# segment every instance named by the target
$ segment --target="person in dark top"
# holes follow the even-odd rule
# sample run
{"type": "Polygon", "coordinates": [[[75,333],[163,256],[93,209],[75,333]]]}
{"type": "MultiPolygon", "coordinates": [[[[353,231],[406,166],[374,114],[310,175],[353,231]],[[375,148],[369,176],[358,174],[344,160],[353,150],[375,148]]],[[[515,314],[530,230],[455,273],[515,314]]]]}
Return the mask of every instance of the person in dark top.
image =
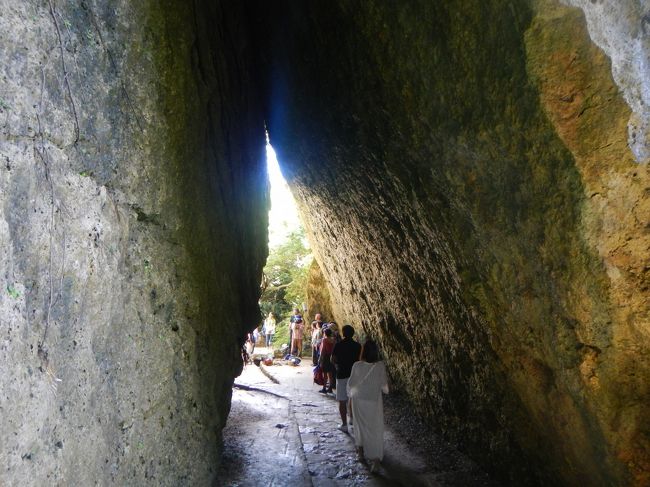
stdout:
{"type": "MultiPolygon", "coordinates": [[[[339,429],[344,432],[348,433],[348,428],[347,413],[348,409],[347,382],[350,376],[352,367],[355,362],[359,360],[361,349],[361,345],[352,338],[355,332],[354,328],[350,325],[346,325],[342,328],[343,340],[336,344],[332,353],[331,362],[336,366],[336,398],[339,403],[339,412],[341,417],[342,423],[339,429]]],[[[352,423],[352,416],[349,421],[352,423]]],[[[350,407],[350,414],[352,412],[350,407]]]]}

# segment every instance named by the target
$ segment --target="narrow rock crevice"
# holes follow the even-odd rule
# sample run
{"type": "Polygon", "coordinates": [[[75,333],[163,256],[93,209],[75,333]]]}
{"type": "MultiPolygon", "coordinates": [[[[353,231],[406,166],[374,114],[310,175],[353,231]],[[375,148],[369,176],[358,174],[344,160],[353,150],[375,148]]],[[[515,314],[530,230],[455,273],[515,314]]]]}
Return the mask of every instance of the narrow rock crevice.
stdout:
{"type": "Polygon", "coordinates": [[[265,126],[295,197],[315,256],[308,292],[308,306],[379,340],[394,385],[439,436],[459,447],[503,483],[515,485],[647,485],[650,480],[650,396],[648,226],[650,212],[647,120],[648,14],[636,0],[491,0],[330,2],[171,0],[61,2],[5,2],[0,19],[0,365],[0,443],[5,450],[1,484],[209,485],[218,481],[222,431],[230,409],[233,380],[242,370],[240,348],[246,332],[259,323],[260,280],[267,248],[268,181],[264,165],[265,126]]]}

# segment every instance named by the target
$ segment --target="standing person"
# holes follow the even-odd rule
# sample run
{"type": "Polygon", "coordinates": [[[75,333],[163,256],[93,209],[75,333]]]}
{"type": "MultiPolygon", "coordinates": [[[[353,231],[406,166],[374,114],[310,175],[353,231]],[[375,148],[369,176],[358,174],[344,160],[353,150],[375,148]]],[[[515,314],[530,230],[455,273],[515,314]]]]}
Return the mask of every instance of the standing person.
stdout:
{"type": "Polygon", "coordinates": [[[386,371],[384,362],[379,360],[378,348],[375,342],[367,339],[362,348],[360,360],[353,365],[347,384],[347,391],[351,401],[351,406],[354,417],[354,438],[359,460],[363,461],[365,457],[370,463],[371,473],[383,459],[383,440],[384,424],[382,392],[388,394],[388,385],[386,371]]]}
{"type": "Polygon", "coordinates": [[[319,353],[320,343],[323,335],[322,330],[322,325],[321,314],[316,314],[311,326],[311,335],[312,357],[312,365],[315,366],[319,363],[319,353]]]}
{"type": "Polygon", "coordinates": [[[289,330],[289,353],[292,354],[293,352],[293,347],[292,349],[293,341],[293,326],[297,319],[302,319],[302,316],[301,316],[298,308],[294,308],[293,313],[290,319],[289,330]]]}
{"type": "Polygon", "coordinates": [[[291,325],[293,334],[293,337],[291,349],[291,354],[297,356],[301,359],[304,327],[304,323],[301,317],[291,325]],[[294,349],[296,351],[294,354],[294,349]]]}
{"type": "MultiPolygon", "coordinates": [[[[347,415],[348,409],[347,382],[350,375],[353,364],[359,359],[361,349],[361,345],[352,339],[356,330],[350,325],[346,325],[342,327],[343,340],[335,345],[332,355],[332,362],[336,368],[336,398],[339,403],[339,411],[342,423],[338,429],[344,432],[348,433],[348,426],[347,415]]],[[[352,422],[352,411],[350,408],[351,420],[352,422]]]]}
{"type": "Polygon", "coordinates": [[[333,391],[332,387],[334,384],[334,376],[335,368],[331,361],[331,356],[336,343],[332,336],[332,331],[329,329],[325,329],[323,338],[320,345],[319,362],[318,362],[322,370],[326,377],[326,383],[319,392],[324,393],[332,393],[333,391]]]}
{"type": "Polygon", "coordinates": [[[248,354],[249,358],[253,355],[255,347],[255,342],[253,334],[249,332],[246,337],[246,342],[245,346],[247,354],[248,354]]]}
{"type": "Polygon", "coordinates": [[[271,347],[272,343],[273,335],[275,334],[276,322],[275,318],[272,312],[269,312],[268,316],[264,323],[266,342],[266,348],[271,347]]]}

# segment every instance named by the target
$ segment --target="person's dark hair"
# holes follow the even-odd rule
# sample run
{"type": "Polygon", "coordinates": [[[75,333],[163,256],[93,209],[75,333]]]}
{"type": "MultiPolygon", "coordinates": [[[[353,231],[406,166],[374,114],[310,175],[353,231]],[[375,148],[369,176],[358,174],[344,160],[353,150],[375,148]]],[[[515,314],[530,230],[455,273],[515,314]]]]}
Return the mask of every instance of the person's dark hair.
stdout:
{"type": "Polygon", "coordinates": [[[324,331],[324,333],[327,337],[331,337],[332,335],[332,330],[328,328],[327,327],[324,331]]]}
{"type": "Polygon", "coordinates": [[[344,325],[342,329],[342,333],[345,338],[350,338],[354,336],[355,332],[354,328],[350,325],[344,325]]]}
{"type": "Polygon", "coordinates": [[[372,340],[368,339],[364,344],[361,351],[360,359],[365,361],[369,363],[373,363],[379,361],[379,353],[377,344],[372,340]]]}

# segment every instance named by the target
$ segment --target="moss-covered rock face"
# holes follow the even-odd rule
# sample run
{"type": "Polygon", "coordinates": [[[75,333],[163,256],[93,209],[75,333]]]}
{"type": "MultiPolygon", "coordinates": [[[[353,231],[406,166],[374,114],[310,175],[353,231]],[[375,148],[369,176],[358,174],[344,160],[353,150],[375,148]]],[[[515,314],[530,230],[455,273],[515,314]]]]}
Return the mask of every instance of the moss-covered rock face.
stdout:
{"type": "Polygon", "coordinates": [[[0,332],[0,437],[3,485],[209,485],[218,463],[220,430],[228,413],[230,388],[239,365],[238,352],[245,327],[258,321],[257,301],[266,240],[266,191],[263,118],[257,110],[242,11],[235,3],[223,9],[214,1],[122,1],[42,2],[37,1],[5,2],[0,17],[0,72],[0,332]]]}
{"type": "Polygon", "coordinates": [[[504,478],[547,485],[647,485],[650,375],[648,328],[648,167],[637,162],[628,144],[627,126],[631,112],[613,81],[610,61],[591,40],[581,11],[552,1],[461,0],[442,2],[278,2],[268,13],[269,105],[267,118],[272,141],[298,199],[338,317],[361,327],[380,341],[393,378],[439,429],[504,478]]]}

